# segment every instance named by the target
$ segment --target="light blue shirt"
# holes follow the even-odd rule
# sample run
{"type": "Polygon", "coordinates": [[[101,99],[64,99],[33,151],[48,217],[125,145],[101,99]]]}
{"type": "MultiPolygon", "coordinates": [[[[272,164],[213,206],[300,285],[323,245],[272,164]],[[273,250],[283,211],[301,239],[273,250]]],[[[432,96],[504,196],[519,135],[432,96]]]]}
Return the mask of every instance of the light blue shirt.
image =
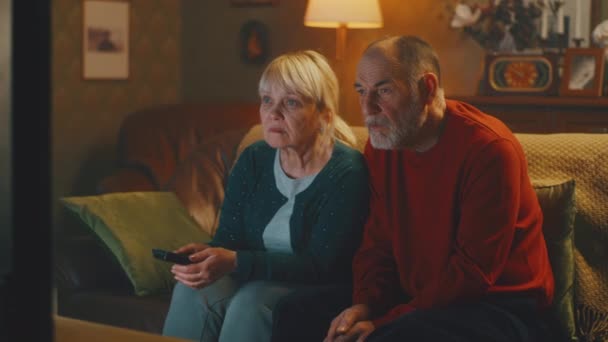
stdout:
{"type": "Polygon", "coordinates": [[[293,211],[296,195],[305,190],[312,182],[315,178],[316,174],[297,179],[292,179],[285,173],[280,164],[280,152],[278,149],[275,155],[273,172],[277,188],[281,194],[287,198],[287,202],[281,207],[277,211],[266,227],[263,233],[263,240],[266,250],[271,251],[293,253],[290,237],[290,221],[293,211]]]}

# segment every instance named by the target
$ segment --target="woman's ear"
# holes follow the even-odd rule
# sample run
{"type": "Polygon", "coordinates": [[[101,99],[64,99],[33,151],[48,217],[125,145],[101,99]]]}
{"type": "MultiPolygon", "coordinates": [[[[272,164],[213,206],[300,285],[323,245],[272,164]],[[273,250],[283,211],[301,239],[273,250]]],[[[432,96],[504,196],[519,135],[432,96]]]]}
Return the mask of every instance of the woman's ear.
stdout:
{"type": "Polygon", "coordinates": [[[439,82],[437,76],[433,73],[425,73],[420,80],[419,84],[421,99],[425,104],[431,104],[434,100],[437,95],[437,92],[439,88],[439,82]]]}
{"type": "Polygon", "coordinates": [[[320,129],[321,134],[324,134],[328,127],[332,117],[333,113],[327,108],[326,108],[320,111],[319,121],[320,129]]]}

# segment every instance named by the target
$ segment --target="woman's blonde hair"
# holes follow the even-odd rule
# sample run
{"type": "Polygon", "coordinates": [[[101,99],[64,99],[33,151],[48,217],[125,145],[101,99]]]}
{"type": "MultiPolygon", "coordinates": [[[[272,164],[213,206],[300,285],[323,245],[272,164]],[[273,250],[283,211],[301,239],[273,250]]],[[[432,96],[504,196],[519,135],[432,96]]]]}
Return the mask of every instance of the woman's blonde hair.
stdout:
{"type": "Polygon", "coordinates": [[[330,137],[335,138],[350,146],[355,146],[356,138],[349,126],[338,114],[339,86],[337,78],[324,56],[317,52],[310,50],[305,50],[284,54],[273,60],[266,68],[261,77],[259,84],[259,92],[267,91],[273,86],[279,86],[313,101],[320,112],[327,111],[329,115],[328,126],[322,132],[330,137]]]}

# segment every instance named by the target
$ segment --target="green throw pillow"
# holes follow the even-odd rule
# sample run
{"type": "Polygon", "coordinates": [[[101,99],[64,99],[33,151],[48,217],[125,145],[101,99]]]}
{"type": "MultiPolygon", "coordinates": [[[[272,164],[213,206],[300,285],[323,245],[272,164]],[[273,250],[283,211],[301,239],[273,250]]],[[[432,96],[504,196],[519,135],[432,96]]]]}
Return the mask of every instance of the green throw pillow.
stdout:
{"type": "Polygon", "coordinates": [[[571,180],[560,182],[548,180],[532,182],[543,213],[543,231],[547,246],[548,253],[555,281],[555,289],[551,312],[556,323],[556,327],[564,341],[576,340],[576,332],[574,310],[574,278],[575,274],[574,245],[574,223],[576,211],[575,202],[575,181],[571,180]]]}
{"type": "Polygon", "coordinates": [[[171,291],[175,281],[170,270],[171,264],[153,258],[151,249],[156,248],[172,250],[191,242],[208,242],[211,238],[207,233],[203,232],[178,199],[173,192],[126,192],[108,194],[97,196],[73,197],[65,197],[61,199],[64,205],[73,212],[98,236],[114,255],[132,283],[136,294],[140,296],[171,291]]]}

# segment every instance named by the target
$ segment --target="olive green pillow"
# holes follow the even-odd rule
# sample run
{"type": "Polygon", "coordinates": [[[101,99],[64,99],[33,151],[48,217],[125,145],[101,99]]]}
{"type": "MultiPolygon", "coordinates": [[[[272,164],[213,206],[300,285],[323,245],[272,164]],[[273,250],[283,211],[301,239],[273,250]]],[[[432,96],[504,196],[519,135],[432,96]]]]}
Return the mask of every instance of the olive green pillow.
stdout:
{"type": "Polygon", "coordinates": [[[62,203],[79,217],[101,240],[116,258],[132,283],[136,294],[140,296],[171,291],[175,281],[170,270],[171,264],[152,258],[151,248],[158,248],[172,250],[191,242],[208,242],[211,236],[203,232],[178,199],[173,192],[126,192],[95,196],[73,197],[65,197],[61,199],[62,203]]]}
{"type": "Polygon", "coordinates": [[[543,213],[543,231],[547,246],[548,253],[555,280],[555,289],[551,312],[556,325],[556,329],[564,341],[576,340],[576,331],[574,309],[574,278],[575,274],[574,247],[574,222],[576,213],[575,200],[575,180],[569,180],[560,182],[549,180],[540,180],[532,182],[543,213]]]}

